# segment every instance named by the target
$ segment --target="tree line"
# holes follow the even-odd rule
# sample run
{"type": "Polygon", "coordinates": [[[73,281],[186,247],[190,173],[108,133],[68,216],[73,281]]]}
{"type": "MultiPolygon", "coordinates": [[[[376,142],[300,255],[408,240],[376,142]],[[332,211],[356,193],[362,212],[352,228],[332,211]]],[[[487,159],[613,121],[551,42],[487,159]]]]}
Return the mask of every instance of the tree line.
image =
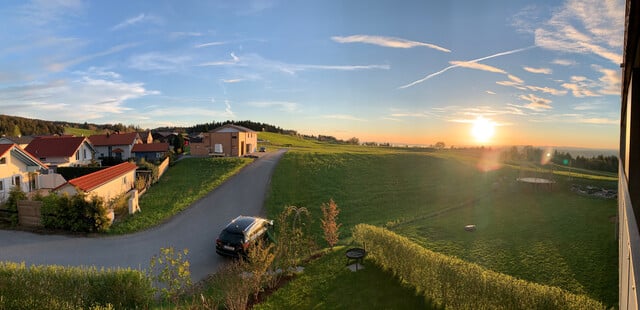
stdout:
{"type": "Polygon", "coordinates": [[[579,155],[574,157],[568,152],[559,152],[555,150],[551,153],[547,153],[541,148],[536,148],[532,146],[525,146],[521,148],[514,146],[502,152],[501,156],[503,161],[524,161],[541,163],[546,162],[545,157],[549,157],[549,162],[559,165],[569,166],[569,167],[618,173],[618,158],[612,155],[608,156],[600,155],[591,157],[581,156],[579,155]]]}
{"type": "Polygon", "coordinates": [[[125,125],[121,123],[113,124],[94,124],[85,122],[81,124],[77,123],[61,121],[51,121],[13,116],[0,114],[0,136],[23,136],[64,134],[66,127],[86,129],[96,131],[103,130],[107,130],[115,132],[132,132],[143,131],[143,129],[135,125],[125,125]]]}

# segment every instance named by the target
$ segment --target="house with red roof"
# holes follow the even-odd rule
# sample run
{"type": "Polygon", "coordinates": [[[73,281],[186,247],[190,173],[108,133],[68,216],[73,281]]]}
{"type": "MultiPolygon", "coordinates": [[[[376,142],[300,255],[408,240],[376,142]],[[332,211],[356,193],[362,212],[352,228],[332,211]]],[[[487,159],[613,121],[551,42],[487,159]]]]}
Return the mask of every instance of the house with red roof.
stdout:
{"type": "Polygon", "coordinates": [[[137,161],[143,158],[147,161],[151,161],[151,162],[163,159],[170,150],[169,143],[150,143],[146,144],[137,144],[133,146],[132,152],[137,161]]]}
{"type": "Polygon", "coordinates": [[[92,143],[96,151],[96,156],[99,158],[105,158],[110,157],[122,160],[126,160],[132,157],[132,150],[134,145],[142,143],[142,140],[137,132],[127,133],[119,133],[109,133],[101,135],[93,135],[89,137],[90,142],[92,143]]]}
{"type": "Polygon", "coordinates": [[[23,192],[28,193],[36,191],[40,188],[38,177],[40,173],[48,170],[47,166],[22,148],[15,144],[0,144],[0,203],[5,201],[8,197],[11,190],[14,186],[19,186],[23,192]]]}
{"type": "Polygon", "coordinates": [[[91,163],[94,159],[95,149],[87,137],[63,136],[41,136],[33,139],[28,145],[25,150],[46,164],[51,167],[81,166],[85,166],[91,163]]]}
{"type": "Polygon", "coordinates": [[[81,191],[85,193],[89,196],[95,195],[104,199],[105,202],[117,197],[122,194],[127,192],[134,188],[137,165],[128,161],[120,164],[103,169],[99,171],[75,178],[56,188],[55,191],[59,193],[66,193],[70,195],[74,195],[81,191]]]}

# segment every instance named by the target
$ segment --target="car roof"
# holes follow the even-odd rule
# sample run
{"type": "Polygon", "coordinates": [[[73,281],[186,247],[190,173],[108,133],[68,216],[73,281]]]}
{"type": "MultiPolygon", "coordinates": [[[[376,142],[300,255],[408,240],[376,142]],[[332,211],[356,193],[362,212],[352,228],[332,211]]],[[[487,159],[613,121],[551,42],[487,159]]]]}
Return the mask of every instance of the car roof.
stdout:
{"type": "Polygon", "coordinates": [[[238,217],[234,219],[231,223],[229,223],[225,229],[226,230],[231,233],[243,233],[247,231],[255,222],[260,221],[267,221],[263,219],[255,217],[247,216],[238,216],[238,217]]]}

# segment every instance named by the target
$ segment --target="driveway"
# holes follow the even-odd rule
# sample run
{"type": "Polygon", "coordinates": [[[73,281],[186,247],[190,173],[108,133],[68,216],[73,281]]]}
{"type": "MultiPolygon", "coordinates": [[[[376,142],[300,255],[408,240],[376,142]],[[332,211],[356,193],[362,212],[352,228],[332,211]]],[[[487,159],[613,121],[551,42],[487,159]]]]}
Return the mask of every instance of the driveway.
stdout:
{"type": "Polygon", "coordinates": [[[163,225],[138,233],[121,236],[88,238],[53,235],[42,235],[18,231],[0,231],[0,261],[24,262],[28,265],[37,264],[72,266],[129,267],[136,269],[146,269],[152,256],[158,253],[161,247],[173,247],[177,250],[189,249],[188,259],[191,265],[192,279],[198,281],[215,272],[219,265],[228,259],[218,256],[215,252],[215,240],[218,234],[230,220],[239,215],[264,215],[263,204],[273,171],[286,150],[281,150],[266,154],[243,169],[236,175],[163,225]]]}

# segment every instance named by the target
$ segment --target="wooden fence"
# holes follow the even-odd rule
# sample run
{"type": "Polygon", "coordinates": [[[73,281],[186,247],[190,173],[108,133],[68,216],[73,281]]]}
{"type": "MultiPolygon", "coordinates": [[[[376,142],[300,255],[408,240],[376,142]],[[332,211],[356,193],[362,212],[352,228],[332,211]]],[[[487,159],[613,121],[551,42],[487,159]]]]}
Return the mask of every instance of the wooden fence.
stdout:
{"type": "Polygon", "coordinates": [[[17,202],[19,223],[21,226],[36,227],[42,227],[41,218],[41,211],[42,203],[38,201],[21,200],[17,202]]]}

